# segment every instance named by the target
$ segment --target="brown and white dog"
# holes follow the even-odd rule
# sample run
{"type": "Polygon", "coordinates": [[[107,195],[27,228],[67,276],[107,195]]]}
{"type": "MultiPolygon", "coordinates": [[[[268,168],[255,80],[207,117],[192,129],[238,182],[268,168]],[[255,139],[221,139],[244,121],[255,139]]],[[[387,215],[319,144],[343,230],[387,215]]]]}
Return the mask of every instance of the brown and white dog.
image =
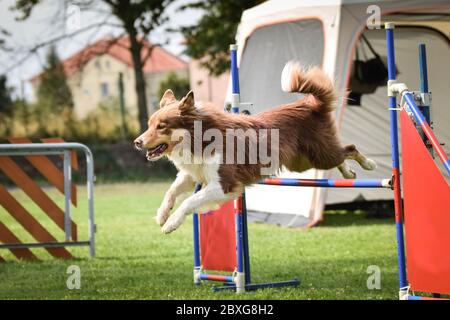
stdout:
{"type": "MultiPolygon", "coordinates": [[[[264,174],[276,174],[283,166],[291,171],[301,172],[313,168],[325,170],[337,167],[345,178],[355,178],[356,174],[345,161],[347,159],[356,160],[363,169],[372,170],[376,167],[375,162],[359,153],[354,145],[343,146],[338,139],[332,112],[335,99],[334,87],[330,79],[317,67],[305,72],[297,62],[288,62],[283,70],[281,82],[283,91],[304,93],[305,97],[292,103],[280,106],[251,116],[247,115],[227,113],[209,104],[199,105],[195,103],[192,91],[178,101],[171,90],[166,91],[160,102],[160,109],[151,116],[148,122],[148,129],[133,142],[137,149],[147,149],[146,156],[148,160],[154,161],[166,156],[173,162],[179,171],[175,180],[167,192],[155,218],[165,233],[170,233],[179,227],[184,221],[186,216],[194,212],[205,212],[216,208],[223,203],[241,194],[246,186],[253,184],[263,176],[263,169],[267,169],[264,174]],[[228,137],[230,130],[242,129],[258,132],[264,131],[264,135],[247,135],[243,137],[235,136],[233,142],[245,140],[244,163],[225,161],[227,147],[217,148],[206,156],[203,151],[207,149],[211,139],[202,139],[198,144],[198,136],[195,132],[196,123],[201,123],[201,135],[211,129],[228,137]],[[268,144],[269,153],[277,154],[276,165],[273,169],[259,157],[253,162],[249,161],[251,156],[248,150],[263,141],[262,136],[268,144]],[[191,194],[179,206],[174,213],[170,214],[177,198],[184,193],[191,194]],[[180,152],[179,144],[190,140],[188,145],[193,146],[180,152]],[[203,187],[199,192],[192,194],[196,183],[201,183],[203,187]],[[278,136],[275,142],[274,128],[278,136]]],[[[234,142],[230,152],[237,156],[238,151],[234,142]]]]}

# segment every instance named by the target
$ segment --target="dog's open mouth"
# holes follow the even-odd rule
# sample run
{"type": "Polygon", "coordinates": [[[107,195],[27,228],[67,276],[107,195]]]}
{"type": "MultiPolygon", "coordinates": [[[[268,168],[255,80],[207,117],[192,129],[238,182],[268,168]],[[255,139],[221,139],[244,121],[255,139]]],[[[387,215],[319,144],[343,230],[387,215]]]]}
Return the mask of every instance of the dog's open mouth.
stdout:
{"type": "Polygon", "coordinates": [[[151,160],[158,157],[162,155],[162,153],[166,150],[168,146],[166,143],[162,143],[153,148],[148,149],[146,153],[147,160],[151,160]]]}

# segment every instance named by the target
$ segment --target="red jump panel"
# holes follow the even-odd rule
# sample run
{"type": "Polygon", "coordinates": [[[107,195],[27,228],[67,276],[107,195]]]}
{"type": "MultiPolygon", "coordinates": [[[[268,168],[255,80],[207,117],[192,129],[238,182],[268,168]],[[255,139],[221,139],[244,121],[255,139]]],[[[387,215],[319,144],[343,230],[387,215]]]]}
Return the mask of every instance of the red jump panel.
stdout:
{"type": "Polygon", "coordinates": [[[220,209],[199,215],[200,221],[200,252],[202,269],[206,270],[227,271],[234,272],[237,264],[236,257],[236,240],[235,225],[234,202],[233,200],[222,205],[220,209]]]}
{"type": "Polygon", "coordinates": [[[406,244],[407,267],[408,279],[414,291],[450,294],[450,188],[422,141],[415,127],[405,111],[401,111],[401,124],[403,179],[406,244]]]}

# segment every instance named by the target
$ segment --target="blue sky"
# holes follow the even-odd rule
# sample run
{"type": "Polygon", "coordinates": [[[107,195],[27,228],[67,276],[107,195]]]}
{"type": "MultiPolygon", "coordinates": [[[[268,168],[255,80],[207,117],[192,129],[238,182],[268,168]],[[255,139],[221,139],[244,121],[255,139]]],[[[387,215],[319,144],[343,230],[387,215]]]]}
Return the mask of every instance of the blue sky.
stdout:
{"type": "MultiPolygon", "coordinates": [[[[46,48],[40,49],[37,53],[30,56],[24,61],[22,61],[29,50],[38,44],[71,32],[78,26],[82,28],[104,20],[106,16],[100,5],[95,12],[81,10],[79,16],[69,21],[73,23],[67,23],[62,14],[67,12],[63,6],[64,1],[56,0],[43,0],[43,3],[37,6],[29,20],[18,22],[14,18],[20,15],[9,10],[16,0],[0,0],[0,26],[13,34],[7,39],[9,47],[15,50],[11,53],[0,52],[0,73],[4,74],[6,69],[9,84],[16,88],[15,94],[20,95],[20,88],[23,83],[25,98],[32,99],[32,91],[28,79],[39,73],[43,65],[46,48]]],[[[170,43],[164,47],[171,52],[178,55],[182,53],[183,47],[181,43],[183,38],[179,35],[165,32],[165,27],[176,27],[182,25],[188,25],[196,23],[201,15],[199,11],[176,12],[177,7],[190,0],[178,0],[166,9],[171,20],[163,27],[155,30],[150,39],[152,42],[159,43],[169,39],[170,43]]],[[[105,36],[122,34],[122,30],[113,27],[105,26],[101,28],[86,32],[69,39],[62,40],[57,43],[58,55],[63,59],[73,54],[95,40],[105,36]]]]}

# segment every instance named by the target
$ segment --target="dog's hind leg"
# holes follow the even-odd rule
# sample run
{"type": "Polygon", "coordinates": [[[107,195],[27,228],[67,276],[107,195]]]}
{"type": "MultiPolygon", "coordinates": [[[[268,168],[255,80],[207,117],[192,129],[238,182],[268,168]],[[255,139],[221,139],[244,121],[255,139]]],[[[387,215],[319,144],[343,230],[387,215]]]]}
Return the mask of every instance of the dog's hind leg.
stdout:
{"type": "Polygon", "coordinates": [[[157,212],[156,219],[157,223],[162,227],[170,215],[170,212],[173,207],[178,196],[183,193],[190,192],[192,193],[194,189],[195,183],[191,176],[185,172],[180,171],[174,181],[165,195],[163,201],[160,206],[157,212]]]}
{"type": "Polygon", "coordinates": [[[374,170],[377,166],[375,161],[366,157],[362,154],[356,149],[355,145],[348,145],[344,147],[345,151],[346,159],[349,159],[357,161],[362,168],[366,170],[374,170]]]}
{"type": "Polygon", "coordinates": [[[345,162],[344,162],[337,167],[341,173],[344,178],[349,179],[355,179],[356,177],[356,172],[345,162]]]}

